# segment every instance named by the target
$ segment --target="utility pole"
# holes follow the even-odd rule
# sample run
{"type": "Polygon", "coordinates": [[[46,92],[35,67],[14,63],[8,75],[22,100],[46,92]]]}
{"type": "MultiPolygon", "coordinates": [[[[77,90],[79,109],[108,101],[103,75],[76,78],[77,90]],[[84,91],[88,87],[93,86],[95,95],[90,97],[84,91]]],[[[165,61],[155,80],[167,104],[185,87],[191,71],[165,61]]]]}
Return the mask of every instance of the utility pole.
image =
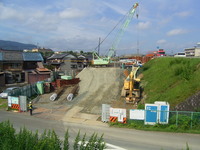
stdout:
{"type": "Polygon", "coordinates": [[[98,54],[99,56],[100,50],[101,38],[99,36],[99,40],[98,49],[98,54]]]}

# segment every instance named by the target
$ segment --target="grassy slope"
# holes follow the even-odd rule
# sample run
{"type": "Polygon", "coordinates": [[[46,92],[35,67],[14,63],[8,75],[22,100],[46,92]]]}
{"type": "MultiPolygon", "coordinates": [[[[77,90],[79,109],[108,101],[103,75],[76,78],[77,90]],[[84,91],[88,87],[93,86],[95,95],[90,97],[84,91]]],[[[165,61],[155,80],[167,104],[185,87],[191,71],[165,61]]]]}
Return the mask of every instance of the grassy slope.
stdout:
{"type": "Polygon", "coordinates": [[[177,58],[164,57],[160,58],[154,59],[145,64],[142,69],[142,72],[144,76],[142,80],[142,84],[144,87],[144,91],[147,96],[146,100],[144,101],[147,103],[154,103],[154,101],[165,101],[169,102],[171,108],[172,108],[179,103],[183,101],[190,96],[194,94],[200,90],[200,81],[199,83],[200,75],[200,59],[196,58],[191,59],[187,58],[177,58]]]}

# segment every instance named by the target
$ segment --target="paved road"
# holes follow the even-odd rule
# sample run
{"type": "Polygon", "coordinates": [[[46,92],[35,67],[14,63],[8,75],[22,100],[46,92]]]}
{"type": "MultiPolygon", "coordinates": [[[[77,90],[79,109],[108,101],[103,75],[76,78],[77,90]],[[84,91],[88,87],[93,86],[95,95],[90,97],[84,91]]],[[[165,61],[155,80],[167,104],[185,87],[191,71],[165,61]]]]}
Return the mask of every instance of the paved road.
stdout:
{"type": "Polygon", "coordinates": [[[104,140],[110,144],[108,148],[114,147],[113,145],[118,146],[114,149],[120,149],[135,150],[179,150],[186,149],[186,143],[190,144],[189,145],[190,149],[195,150],[200,150],[200,135],[196,134],[169,133],[157,132],[151,132],[134,130],[130,129],[112,128],[108,127],[106,124],[100,123],[96,123],[87,121],[83,122],[80,119],[79,123],[58,121],[56,120],[50,120],[38,118],[34,116],[29,116],[28,113],[17,113],[2,111],[0,109],[0,122],[7,120],[11,120],[10,121],[18,132],[20,128],[25,126],[28,129],[34,131],[38,130],[40,134],[46,129],[54,129],[59,137],[63,139],[66,130],[69,129],[70,138],[71,142],[76,136],[79,130],[82,134],[87,133],[88,137],[94,133],[98,133],[99,136],[104,134],[104,140]]]}

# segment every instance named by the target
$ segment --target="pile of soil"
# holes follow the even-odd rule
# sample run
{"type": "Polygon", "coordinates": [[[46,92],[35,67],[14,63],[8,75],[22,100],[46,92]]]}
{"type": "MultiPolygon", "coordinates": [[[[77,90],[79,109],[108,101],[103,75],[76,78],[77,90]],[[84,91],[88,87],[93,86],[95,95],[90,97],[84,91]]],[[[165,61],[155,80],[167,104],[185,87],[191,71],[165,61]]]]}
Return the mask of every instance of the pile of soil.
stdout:
{"type": "Polygon", "coordinates": [[[59,118],[58,114],[60,115],[60,119],[65,118],[63,119],[74,118],[95,119],[101,115],[102,108],[102,104],[109,104],[114,107],[123,108],[123,106],[126,106],[123,100],[121,100],[121,91],[123,86],[123,82],[125,77],[123,73],[123,69],[117,68],[112,68],[86,68],[81,71],[76,77],[80,79],[79,86],[79,90],[77,94],[72,101],[67,101],[67,96],[73,88],[74,86],[69,87],[65,88],[58,98],[54,101],[50,101],[50,96],[55,92],[51,93],[42,95],[41,96],[35,106],[39,109],[35,109],[38,111],[38,116],[42,117],[41,115],[48,117],[59,118]],[[43,111],[46,113],[39,113],[43,111]]]}
{"type": "Polygon", "coordinates": [[[79,84],[80,89],[77,96],[74,100],[74,101],[78,101],[76,105],[83,108],[81,111],[82,113],[101,114],[101,110],[102,104],[112,104],[114,100],[115,101],[119,101],[120,99],[121,90],[123,85],[124,76],[123,74],[123,70],[119,68],[86,68],[80,72],[77,77],[81,80],[79,84]]]}

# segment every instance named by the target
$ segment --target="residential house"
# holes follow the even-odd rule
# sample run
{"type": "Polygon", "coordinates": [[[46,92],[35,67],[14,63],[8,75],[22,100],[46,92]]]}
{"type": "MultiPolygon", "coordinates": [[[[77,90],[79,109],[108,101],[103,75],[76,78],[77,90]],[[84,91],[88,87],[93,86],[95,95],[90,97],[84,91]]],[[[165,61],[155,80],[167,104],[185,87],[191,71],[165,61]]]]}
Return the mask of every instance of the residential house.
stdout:
{"type": "Polygon", "coordinates": [[[82,69],[88,66],[89,65],[88,61],[89,63],[88,59],[88,57],[87,59],[84,55],[80,55],[76,58],[78,58],[77,61],[77,65],[78,69],[82,69]]]}
{"type": "Polygon", "coordinates": [[[78,57],[71,54],[65,53],[61,54],[54,54],[50,57],[48,59],[48,64],[55,66],[55,71],[59,71],[63,72],[68,75],[74,75],[72,74],[78,72],[88,65],[88,63],[86,57],[81,55],[79,56],[78,57]]]}
{"type": "MultiPolygon", "coordinates": [[[[0,78],[5,81],[5,84],[9,84],[25,82],[30,83],[29,80],[30,78],[28,77],[30,73],[37,69],[38,67],[38,62],[42,63],[43,61],[42,55],[39,53],[34,53],[18,51],[8,51],[4,50],[0,52],[0,72],[3,72],[4,76],[4,80],[3,77],[3,75],[0,75],[0,78]]],[[[49,74],[48,77],[50,77],[50,71],[47,73],[49,74]]]]}
{"type": "Polygon", "coordinates": [[[18,51],[5,51],[1,52],[2,54],[2,70],[5,74],[5,83],[8,84],[14,83],[16,82],[20,82],[22,78],[23,74],[22,76],[23,72],[22,74],[23,68],[23,61],[22,52],[18,51]]]}
{"type": "Polygon", "coordinates": [[[49,70],[43,66],[43,58],[41,54],[39,53],[25,52],[27,53],[22,53],[24,62],[23,64],[24,72],[27,74],[26,77],[25,81],[29,83],[35,83],[35,82],[44,80],[48,78],[50,78],[50,74],[51,74],[50,70],[49,70]]]}

